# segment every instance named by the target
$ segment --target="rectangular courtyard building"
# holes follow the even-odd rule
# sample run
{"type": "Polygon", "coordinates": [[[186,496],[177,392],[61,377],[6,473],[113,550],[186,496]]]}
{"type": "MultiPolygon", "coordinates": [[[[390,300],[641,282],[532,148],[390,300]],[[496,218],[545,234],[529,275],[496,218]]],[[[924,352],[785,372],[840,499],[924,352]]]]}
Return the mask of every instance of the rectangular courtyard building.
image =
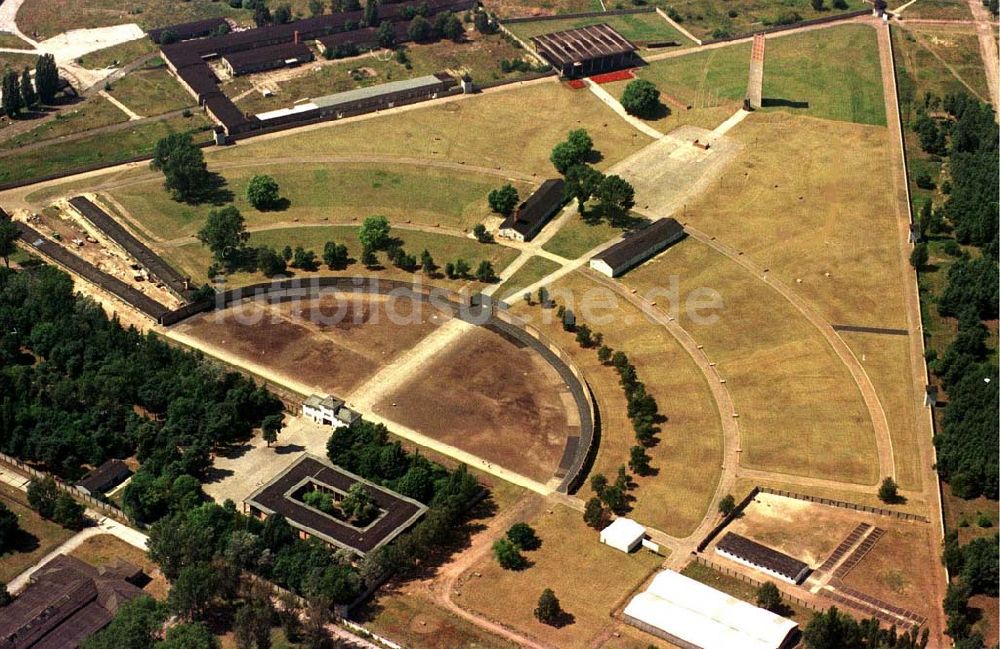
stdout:
{"type": "Polygon", "coordinates": [[[765,573],[788,583],[799,584],[811,570],[807,564],[795,558],[763,545],[743,536],[729,532],[722,539],[716,547],[716,553],[727,558],[765,573]]]}
{"type": "Polygon", "coordinates": [[[309,47],[298,41],[253,49],[238,51],[224,55],[223,62],[232,76],[237,76],[299,65],[313,60],[313,55],[309,47]]]}
{"type": "Polygon", "coordinates": [[[635,266],[652,257],[682,238],[685,234],[683,226],[673,218],[663,218],[654,222],[642,230],[626,235],[624,239],[591,259],[589,263],[590,268],[609,277],[617,277],[635,266]]]}
{"type": "Polygon", "coordinates": [[[498,230],[498,236],[522,242],[530,241],[559,209],[565,201],[564,192],[565,182],[561,179],[548,179],[542,183],[536,191],[516,208],[515,212],[505,219],[498,230]]]}
{"type": "Polygon", "coordinates": [[[422,503],[370,482],[354,474],[310,454],[303,454],[284,470],[244,500],[244,512],[263,520],[274,514],[281,514],[302,539],[317,538],[334,547],[349,550],[362,557],[389,542],[412,525],[423,516],[427,509],[422,503]],[[335,502],[342,500],[352,486],[361,483],[380,510],[375,519],[362,528],[339,516],[330,514],[305,504],[301,496],[307,490],[319,490],[330,494],[335,502]]]}
{"type": "Polygon", "coordinates": [[[636,62],[636,46],[608,25],[604,23],[537,36],[531,39],[538,53],[559,71],[560,75],[567,78],[578,78],[634,66],[636,62]]]}

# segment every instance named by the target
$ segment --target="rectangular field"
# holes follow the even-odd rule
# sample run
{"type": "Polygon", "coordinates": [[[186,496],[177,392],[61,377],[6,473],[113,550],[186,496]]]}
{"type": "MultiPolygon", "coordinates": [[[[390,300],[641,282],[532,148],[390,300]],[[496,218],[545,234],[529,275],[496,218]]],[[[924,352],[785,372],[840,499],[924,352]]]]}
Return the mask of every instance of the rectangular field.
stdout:
{"type": "Polygon", "coordinates": [[[674,309],[679,322],[704,349],[705,354],[718,368],[734,401],[740,429],[743,465],[772,471],[874,485],[877,475],[877,457],[873,428],[861,393],[848,371],[821,334],[793,305],[759,278],[703,243],[689,238],[624,276],[624,284],[657,301],[657,309],[674,309]],[[710,308],[695,308],[700,304],[711,304],[710,308]]]}
{"type": "Polygon", "coordinates": [[[526,522],[534,528],[542,543],[539,549],[524,553],[531,566],[521,571],[502,570],[490,554],[477,563],[463,576],[453,600],[462,607],[509,626],[526,636],[569,649],[588,647],[600,636],[621,624],[609,616],[614,610],[663,560],[644,549],[628,555],[599,543],[597,532],[586,527],[579,512],[554,503],[549,508],[526,522]],[[544,588],[551,588],[559,599],[562,607],[571,618],[569,623],[560,628],[543,625],[532,615],[538,598],[544,588]]]}
{"type": "Polygon", "coordinates": [[[745,33],[751,30],[775,24],[784,16],[796,13],[804,20],[828,16],[832,14],[851,11],[866,7],[861,0],[848,0],[846,9],[831,8],[831,2],[825,2],[821,10],[817,10],[807,0],[669,0],[658,0],[654,4],[664,7],[672,7],[679,15],[683,26],[697,37],[705,39],[745,33]]]}
{"type": "Polygon", "coordinates": [[[106,99],[98,95],[94,95],[76,103],[59,107],[55,117],[45,119],[39,118],[37,126],[18,135],[0,142],[0,149],[16,149],[26,145],[74,134],[112,124],[125,122],[129,119],[123,112],[106,99]]]}
{"type": "Polygon", "coordinates": [[[92,28],[131,23],[137,23],[145,29],[219,16],[232,17],[239,22],[250,23],[252,17],[250,12],[232,9],[227,2],[214,2],[210,0],[193,0],[189,2],[175,3],[164,0],[138,0],[125,6],[115,0],[87,0],[74,4],[72,11],[67,11],[65,3],[60,0],[34,0],[26,3],[17,13],[17,26],[26,34],[37,33],[37,39],[42,40],[73,29],[92,28]]]}
{"type": "MultiPolygon", "coordinates": [[[[311,161],[289,157],[260,164],[219,169],[233,195],[233,204],[241,211],[249,228],[264,226],[352,222],[376,213],[387,216],[391,222],[410,223],[467,231],[490,214],[486,196],[493,189],[509,181],[526,197],[533,187],[525,182],[487,174],[416,165],[323,163],[320,156],[311,161]],[[246,187],[252,177],[259,174],[271,175],[279,184],[281,196],[289,205],[281,210],[261,211],[256,209],[246,200],[246,187]]],[[[158,241],[196,234],[215,205],[193,205],[174,201],[163,188],[161,178],[123,186],[109,192],[125,209],[129,218],[158,241]]]]}
{"type": "Polygon", "coordinates": [[[569,18],[562,20],[547,20],[511,23],[506,26],[516,35],[526,41],[534,36],[592,25],[606,23],[627,39],[639,45],[654,41],[677,41],[681,47],[688,47],[695,44],[655,12],[633,14],[600,16],[581,18],[569,18]]]}
{"type": "Polygon", "coordinates": [[[531,257],[528,261],[500,286],[494,294],[502,299],[536,282],[560,268],[559,264],[543,257],[531,257]]]}
{"type": "Polygon", "coordinates": [[[155,65],[141,68],[130,73],[113,84],[110,94],[140,116],[149,117],[190,107],[194,110],[197,103],[171,74],[161,62],[159,66],[155,65]]]}

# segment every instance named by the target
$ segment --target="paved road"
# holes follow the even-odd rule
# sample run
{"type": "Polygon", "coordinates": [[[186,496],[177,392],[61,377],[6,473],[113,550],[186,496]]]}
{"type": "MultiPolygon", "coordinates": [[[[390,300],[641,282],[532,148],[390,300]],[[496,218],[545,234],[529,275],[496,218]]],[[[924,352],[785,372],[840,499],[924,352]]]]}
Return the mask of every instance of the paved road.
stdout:
{"type": "Polygon", "coordinates": [[[998,49],[997,40],[994,34],[994,22],[989,12],[980,0],[968,0],[968,5],[974,17],[976,29],[990,93],[990,100],[996,112],[1000,113],[1000,73],[1000,61],[998,61],[998,49]]]}

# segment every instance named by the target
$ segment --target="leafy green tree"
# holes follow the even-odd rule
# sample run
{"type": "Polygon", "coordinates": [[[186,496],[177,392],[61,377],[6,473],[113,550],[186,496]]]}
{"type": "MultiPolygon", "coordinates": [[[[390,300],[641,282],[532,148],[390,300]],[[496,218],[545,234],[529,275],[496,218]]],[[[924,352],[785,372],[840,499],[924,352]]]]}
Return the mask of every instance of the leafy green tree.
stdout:
{"type": "Polygon", "coordinates": [[[607,365],[612,355],[612,350],[609,346],[605,345],[601,345],[597,353],[598,359],[602,364],[607,365]]]}
{"type": "Polygon", "coordinates": [[[108,626],[83,641],[82,649],[152,649],[156,643],[156,639],[167,616],[166,608],[149,596],[144,594],[122,604],[108,626]]]}
{"type": "Polygon", "coordinates": [[[436,30],[443,36],[455,42],[460,42],[463,38],[465,34],[465,29],[460,19],[449,11],[438,14],[436,22],[436,30]]]}
{"type": "Polygon", "coordinates": [[[421,254],[421,269],[426,274],[432,274],[437,268],[433,258],[427,249],[424,249],[421,254]]]}
{"type": "Polygon", "coordinates": [[[780,591],[773,582],[768,581],[763,584],[757,589],[756,598],[757,606],[773,612],[778,611],[782,604],[782,596],[780,591]]]}
{"type": "Polygon", "coordinates": [[[348,489],[348,493],[340,503],[340,508],[352,521],[355,525],[362,526],[366,525],[377,516],[379,509],[371,495],[362,483],[355,483],[348,489]]]}
{"type": "Polygon", "coordinates": [[[471,270],[471,268],[467,262],[463,259],[460,258],[455,261],[454,268],[455,275],[460,278],[464,279],[468,277],[471,270]]]}
{"type": "Polygon", "coordinates": [[[2,98],[0,98],[0,107],[5,115],[12,120],[19,117],[22,107],[22,100],[19,87],[18,74],[11,68],[6,68],[3,75],[2,82],[2,98]]]}
{"type": "Polygon", "coordinates": [[[184,133],[172,133],[158,141],[154,148],[151,168],[163,172],[166,188],[175,200],[190,202],[200,198],[209,187],[210,177],[201,148],[195,145],[190,134],[184,133]]]}
{"type": "Polygon", "coordinates": [[[272,176],[268,175],[259,174],[253,176],[247,184],[246,193],[247,201],[256,209],[263,211],[272,209],[279,205],[280,198],[279,191],[279,186],[276,180],[272,176]]]}
{"type": "Polygon", "coordinates": [[[36,60],[35,86],[41,103],[51,105],[54,101],[59,88],[59,77],[58,70],[53,54],[44,54],[36,60]]]}
{"type": "Polygon", "coordinates": [[[325,3],[321,0],[309,0],[308,6],[310,13],[313,17],[322,15],[325,10],[325,3]]]}
{"type": "Polygon", "coordinates": [[[333,241],[329,241],[324,245],[323,260],[331,270],[341,270],[347,267],[350,260],[347,247],[343,244],[337,244],[333,241]]]}
{"type": "Polygon", "coordinates": [[[496,560],[501,567],[507,570],[519,570],[525,567],[526,561],[521,554],[518,546],[507,538],[502,538],[495,541],[492,547],[496,560]]]}
{"type": "Polygon", "coordinates": [[[287,269],[286,263],[283,257],[274,249],[268,246],[261,246],[256,252],[257,265],[259,269],[265,276],[270,277],[284,274],[287,269]]]}
{"type": "Polygon", "coordinates": [[[0,503],[0,554],[2,554],[10,548],[20,532],[19,521],[17,515],[8,508],[4,503],[0,503]]]}
{"type": "Polygon", "coordinates": [[[892,504],[899,502],[900,498],[898,487],[894,480],[890,475],[889,477],[884,478],[878,490],[878,497],[882,502],[892,504]]]}
{"type": "Polygon", "coordinates": [[[601,496],[604,490],[608,485],[608,479],[601,473],[596,473],[590,477],[590,487],[597,496],[601,496]]]}
{"type": "Polygon", "coordinates": [[[207,609],[209,604],[216,595],[218,590],[218,582],[215,571],[212,565],[202,562],[183,567],[171,588],[168,598],[168,603],[172,612],[187,619],[192,620],[200,619],[207,609]]]}
{"type": "Polygon", "coordinates": [[[654,84],[647,80],[641,79],[635,79],[626,86],[621,98],[621,104],[628,114],[647,119],[655,117],[663,108],[660,98],[660,91],[654,84]]]}
{"type": "Polygon", "coordinates": [[[54,480],[50,476],[42,479],[32,480],[27,489],[27,498],[30,507],[37,512],[44,518],[51,520],[54,515],[56,503],[59,493],[59,491],[54,480]]]}
{"type": "Polygon", "coordinates": [[[606,488],[601,495],[601,499],[608,508],[613,512],[617,514],[623,514],[627,509],[628,505],[625,492],[619,485],[611,485],[606,488]]]}
{"type": "Polygon", "coordinates": [[[565,175],[572,166],[584,163],[593,154],[593,142],[586,130],[582,129],[576,129],[569,132],[566,140],[557,144],[552,150],[550,159],[556,170],[565,175]]]}
{"type": "MultiPolygon", "coordinates": [[[[219,649],[220,645],[219,641],[203,623],[196,622],[179,624],[168,628],[164,640],[156,645],[157,649],[219,649]]],[[[259,645],[258,645],[258,649],[268,649],[259,645]]]]}
{"type": "Polygon", "coordinates": [[[910,262],[913,268],[919,271],[925,268],[929,260],[929,254],[927,246],[925,243],[917,243],[911,251],[910,262]]]}
{"type": "Polygon", "coordinates": [[[614,225],[620,223],[627,215],[629,210],[634,206],[634,189],[627,181],[616,175],[608,175],[603,178],[595,191],[594,196],[598,199],[600,212],[614,225]]]}
{"type": "Polygon", "coordinates": [[[570,167],[565,174],[565,198],[570,199],[576,199],[579,213],[583,214],[586,202],[593,196],[604,177],[601,172],[586,164],[579,163],[570,167]]]}
{"type": "Polygon", "coordinates": [[[533,528],[525,523],[521,522],[513,525],[507,532],[506,537],[521,549],[527,551],[531,551],[540,547],[541,542],[533,528]]]}
{"type": "Polygon", "coordinates": [[[636,445],[631,448],[630,452],[629,467],[632,471],[641,476],[648,475],[651,471],[650,458],[646,451],[645,447],[641,445],[636,445]]]}
{"type": "Polygon", "coordinates": [[[824,0],[810,0],[810,3],[814,11],[823,11],[825,8],[825,4],[824,0]]]}
{"type": "Polygon", "coordinates": [[[497,189],[491,190],[488,195],[488,202],[492,211],[507,216],[513,213],[520,201],[517,190],[510,182],[497,189]]]}
{"type": "Polygon", "coordinates": [[[318,264],[315,252],[311,250],[306,250],[301,246],[297,246],[294,251],[292,261],[290,265],[294,268],[306,271],[314,271],[318,269],[318,264]]]}
{"type": "Polygon", "coordinates": [[[496,280],[495,272],[491,262],[488,260],[482,260],[477,268],[475,276],[478,281],[485,283],[492,282],[496,280]]]}
{"type": "Polygon", "coordinates": [[[562,611],[560,603],[554,592],[550,589],[546,587],[543,591],[538,601],[538,605],[534,611],[535,618],[544,624],[553,625],[557,624],[562,615],[562,611]]]}
{"type": "Polygon", "coordinates": [[[378,0],[367,0],[364,9],[364,17],[363,19],[366,26],[373,27],[379,24],[379,4],[378,0]]]}
{"type": "Polygon", "coordinates": [[[719,501],[718,510],[723,516],[728,516],[735,510],[736,506],[735,498],[732,494],[728,494],[719,501]]]}
{"type": "Polygon", "coordinates": [[[363,247],[367,248],[373,251],[382,250],[387,247],[391,239],[390,234],[391,230],[388,220],[383,216],[368,216],[363,222],[359,230],[358,237],[363,247]]]}
{"type": "Polygon", "coordinates": [[[596,496],[589,499],[586,503],[583,517],[586,524],[592,528],[599,529],[603,527],[606,516],[603,503],[599,497],[596,496]]]}
{"type": "MultiPolygon", "coordinates": [[[[394,29],[392,23],[388,21],[383,21],[378,27],[376,34],[376,39],[379,46],[390,50],[396,46],[396,38],[394,29]]],[[[370,0],[370,4],[374,0],[370,0]]]]}
{"type": "Polygon", "coordinates": [[[365,246],[362,251],[361,258],[361,262],[367,268],[372,269],[377,267],[379,262],[373,249],[369,247],[365,246]]]}
{"type": "Polygon", "coordinates": [[[6,267],[10,268],[10,256],[16,252],[17,248],[16,242],[19,238],[20,234],[16,226],[11,219],[0,216],[0,258],[2,258],[6,267]]]}
{"type": "Polygon", "coordinates": [[[455,263],[448,261],[445,265],[445,274],[448,279],[455,279],[457,276],[455,269],[455,263]]]}
{"type": "Polygon", "coordinates": [[[486,229],[485,225],[481,223],[477,223],[473,229],[473,234],[479,243],[491,243],[495,240],[490,232],[486,229]]]}
{"type": "Polygon", "coordinates": [[[20,83],[20,89],[23,107],[28,110],[32,110],[38,106],[38,96],[32,83],[29,68],[25,67],[22,72],[20,83]]]}
{"type": "Polygon", "coordinates": [[[244,261],[249,234],[246,229],[244,218],[236,207],[231,205],[226,207],[210,211],[205,223],[196,236],[212,252],[214,260],[230,271],[239,267],[244,261]]]}
{"type": "Polygon", "coordinates": [[[273,16],[273,22],[276,24],[286,24],[292,21],[292,12],[290,6],[287,4],[282,4],[275,8],[273,16]]]}
{"type": "Polygon", "coordinates": [[[277,441],[278,434],[283,425],[283,416],[280,414],[272,414],[264,418],[261,424],[262,436],[268,446],[277,441]]]}
{"type": "Polygon", "coordinates": [[[431,40],[433,36],[433,26],[424,16],[416,15],[411,21],[408,27],[407,32],[409,38],[415,42],[425,42],[431,40]]]}
{"type": "MultiPolygon", "coordinates": [[[[14,598],[8,591],[7,586],[5,582],[0,581],[0,608],[4,607],[8,605],[13,602],[14,598]]],[[[0,549],[2,549],[1,545],[0,549]]]]}
{"type": "Polygon", "coordinates": [[[79,529],[83,527],[86,521],[84,514],[85,508],[68,494],[64,492],[60,492],[56,497],[53,509],[52,520],[62,526],[72,529],[79,529]]]}

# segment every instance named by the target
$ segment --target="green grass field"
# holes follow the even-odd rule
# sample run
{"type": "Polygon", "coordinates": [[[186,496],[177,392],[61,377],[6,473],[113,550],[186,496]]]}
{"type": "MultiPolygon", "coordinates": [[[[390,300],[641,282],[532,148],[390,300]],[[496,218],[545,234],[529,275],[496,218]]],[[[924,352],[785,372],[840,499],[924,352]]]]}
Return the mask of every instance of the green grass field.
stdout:
{"type": "MultiPolygon", "coordinates": [[[[884,104],[875,30],[870,27],[860,25],[846,25],[803,33],[770,38],[767,42],[763,88],[764,105],[766,110],[783,110],[814,117],[878,125],[885,125],[884,104]]],[[[697,52],[654,62],[638,71],[638,76],[653,82],[665,93],[696,107],[741,102],[746,94],[750,46],[748,42],[697,52]]]]}
{"type": "MultiPolygon", "coordinates": [[[[973,16],[967,2],[963,0],[917,0],[917,2],[908,7],[902,15],[907,19],[961,20],[972,20],[973,16]]],[[[890,3],[890,7],[895,7],[906,3],[906,0],[897,0],[890,3]]]]}
{"type": "Polygon", "coordinates": [[[73,105],[62,107],[53,119],[38,120],[38,126],[16,136],[0,142],[0,149],[15,149],[25,145],[56,138],[108,125],[128,121],[128,116],[106,99],[98,95],[93,95],[73,105]]]}
{"type": "Polygon", "coordinates": [[[559,20],[548,20],[512,23],[506,25],[513,33],[526,41],[532,37],[548,33],[604,23],[608,24],[626,38],[637,44],[643,44],[653,41],[665,41],[674,40],[680,43],[680,47],[688,47],[695,44],[657,13],[647,13],[605,16],[559,20]]]}
{"type": "Polygon", "coordinates": [[[156,50],[156,46],[147,36],[99,50],[79,58],[80,64],[89,69],[99,70],[109,67],[120,67],[156,50]]]}
{"type": "Polygon", "coordinates": [[[559,264],[543,257],[532,257],[506,281],[502,285],[494,294],[502,299],[521,289],[531,285],[560,268],[559,264]]]}
{"type": "Polygon", "coordinates": [[[623,231],[608,224],[604,221],[594,224],[587,223],[577,216],[566,221],[559,230],[541,247],[546,251],[570,259],[575,259],[597,246],[621,235],[623,231]]]}
{"type": "Polygon", "coordinates": [[[13,34],[8,32],[0,31],[0,48],[25,49],[32,49],[31,45],[13,34]]]}
{"type": "MultiPolygon", "coordinates": [[[[37,55],[33,54],[10,52],[0,52],[0,72],[9,67],[19,72],[25,67],[33,69],[37,60],[37,55]]],[[[19,44],[15,47],[21,47],[19,44]]]]}
{"type": "Polygon", "coordinates": [[[144,29],[169,25],[219,16],[230,17],[248,25],[252,23],[250,12],[231,8],[227,2],[216,2],[212,0],[193,0],[178,3],[165,0],[133,0],[123,3],[117,0],[83,0],[73,5],[72,11],[68,11],[65,3],[60,0],[34,0],[24,4],[19,10],[16,17],[18,26],[25,34],[37,33],[37,39],[42,40],[72,29],[90,28],[132,23],[137,23],[144,29]]]}
{"type": "Polygon", "coordinates": [[[347,123],[330,123],[273,138],[258,138],[236,147],[217,150],[208,155],[210,167],[213,160],[267,160],[277,157],[328,155],[332,152],[370,153],[447,160],[538,174],[540,178],[551,177],[556,173],[549,160],[550,151],[572,128],[585,128],[594,140],[595,147],[603,156],[596,166],[604,169],[649,143],[650,139],[636,131],[590,93],[573,90],[553,81],[544,81],[527,86],[509,88],[477,96],[416,108],[397,114],[388,113],[347,123]],[[549,115],[559,115],[558,119],[547,119],[536,111],[541,105],[549,115]]]}
{"type": "MultiPolygon", "coordinates": [[[[427,249],[432,255],[437,265],[443,268],[446,262],[461,258],[467,261],[474,271],[482,259],[490,260],[498,274],[517,256],[517,250],[494,244],[482,244],[470,238],[396,228],[392,234],[401,240],[404,251],[419,258],[421,251],[427,249]]],[[[252,232],[249,244],[253,246],[268,245],[280,251],[286,244],[294,248],[299,245],[312,250],[321,258],[324,245],[328,240],[347,245],[351,258],[358,259],[362,251],[357,238],[357,226],[333,226],[291,227],[252,232]]],[[[206,270],[211,261],[211,254],[200,242],[193,242],[161,249],[163,256],[176,267],[200,282],[207,281],[206,270]]],[[[357,261],[343,271],[330,271],[324,266],[314,274],[331,275],[367,275],[395,279],[413,279],[416,275],[391,267],[382,253],[379,258],[386,267],[382,270],[369,271],[357,261]]],[[[258,282],[266,279],[260,274],[237,273],[228,278],[228,286],[235,286],[258,282]]],[[[466,285],[483,286],[475,281],[438,279],[436,281],[456,290],[466,285]]],[[[301,276],[310,276],[315,273],[297,272],[301,276]]]]}
{"type": "Polygon", "coordinates": [[[112,134],[97,134],[69,142],[57,143],[39,149],[16,153],[2,158],[0,166],[0,182],[10,182],[78,168],[94,163],[123,161],[135,156],[150,154],[156,142],[171,132],[186,131],[196,131],[195,141],[206,141],[211,133],[200,129],[207,126],[207,121],[199,113],[189,118],[178,118],[139,125],[132,128],[116,131],[112,134]]]}
{"type": "Polygon", "coordinates": [[[826,0],[821,11],[815,10],[809,0],[656,0],[652,3],[662,7],[673,7],[682,19],[681,24],[697,37],[705,39],[727,35],[744,33],[776,23],[783,14],[798,13],[805,20],[856,10],[867,6],[860,0],[847,0],[847,9],[833,9],[830,0],[826,0]]]}
{"type": "MultiPolygon", "coordinates": [[[[620,278],[642,295],[669,287],[676,277],[679,298],[678,321],[704,349],[725,380],[737,410],[742,446],[741,464],[759,469],[873,485],[877,477],[877,457],[873,428],[862,397],[850,374],[817,329],[782,296],[748,271],[704,244],[689,238],[620,278]],[[707,299],[717,295],[722,307],[696,313],[685,306],[693,299],[707,299]]],[[[670,301],[660,299],[656,309],[669,309],[670,301]]]]}
{"type": "MultiPolygon", "coordinates": [[[[406,222],[468,231],[490,213],[486,198],[488,192],[504,183],[505,179],[478,173],[457,173],[451,170],[411,165],[363,165],[305,163],[295,164],[283,163],[244,166],[220,170],[234,196],[234,203],[243,214],[250,228],[280,223],[352,222],[373,214],[383,214],[394,222],[406,222]],[[270,174],[278,181],[282,197],[290,201],[289,207],[283,210],[263,212],[256,210],[245,199],[245,188],[251,177],[258,174],[270,174]]],[[[164,240],[193,235],[200,227],[213,205],[190,205],[172,200],[162,186],[162,179],[157,179],[115,189],[110,193],[129,211],[129,216],[141,224],[141,228],[155,238],[164,240]]],[[[523,196],[531,192],[531,187],[525,183],[514,182],[523,196]]]]}
{"type": "Polygon", "coordinates": [[[160,66],[146,67],[133,71],[113,84],[110,94],[133,111],[144,117],[154,116],[188,107],[194,108],[198,104],[161,63],[160,66]]]}

